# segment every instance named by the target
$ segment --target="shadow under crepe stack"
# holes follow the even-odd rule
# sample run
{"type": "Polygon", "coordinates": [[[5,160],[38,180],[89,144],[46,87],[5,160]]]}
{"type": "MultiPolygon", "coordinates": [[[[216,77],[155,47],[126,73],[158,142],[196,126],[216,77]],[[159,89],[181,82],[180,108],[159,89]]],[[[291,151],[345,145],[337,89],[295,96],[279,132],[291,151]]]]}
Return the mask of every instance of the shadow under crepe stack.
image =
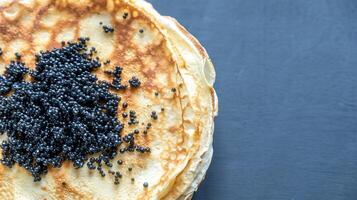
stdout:
{"type": "Polygon", "coordinates": [[[213,121],[217,111],[217,99],[213,87],[215,72],[207,53],[197,40],[172,18],[161,16],[146,1],[82,0],[30,0],[14,1],[6,0],[0,2],[0,68],[3,75],[0,81],[1,104],[0,111],[2,135],[0,139],[3,143],[1,150],[0,181],[0,199],[190,199],[204,177],[212,156],[213,121]],[[78,45],[78,49],[66,53],[66,49],[78,45]]]}

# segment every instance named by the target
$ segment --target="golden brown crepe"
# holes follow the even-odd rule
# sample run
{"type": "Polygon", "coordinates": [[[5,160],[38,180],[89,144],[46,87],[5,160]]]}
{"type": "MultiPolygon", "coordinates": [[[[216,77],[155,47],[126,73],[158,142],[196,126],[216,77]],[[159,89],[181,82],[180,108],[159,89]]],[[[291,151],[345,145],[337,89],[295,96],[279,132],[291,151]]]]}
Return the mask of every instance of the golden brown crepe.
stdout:
{"type": "MultiPolygon", "coordinates": [[[[205,50],[196,39],[183,28],[175,19],[159,15],[148,2],[140,0],[0,0],[0,47],[4,52],[0,59],[0,68],[3,72],[6,65],[15,58],[14,52],[20,52],[27,66],[34,67],[34,55],[41,50],[47,50],[61,46],[61,41],[70,41],[80,37],[90,37],[89,45],[96,47],[101,60],[111,59],[111,64],[102,68],[96,72],[100,79],[107,79],[103,72],[119,65],[123,67],[123,82],[134,75],[140,78],[142,85],[139,90],[128,90],[117,93],[130,104],[128,108],[134,110],[138,113],[139,124],[135,126],[126,126],[123,133],[128,133],[135,128],[141,129],[148,122],[152,122],[152,127],[147,135],[140,134],[137,138],[137,143],[151,148],[151,154],[127,153],[116,156],[124,161],[123,165],[112,167],[121,171],[123,175],[119,185],[115,185],[109,175],[104,178],[86,168],[74,169],[68,161],[59,169],[50,169],[40,182],[34,182],[30,173],[17,165],[10,169],[0,164],[0,199],[171,199],[190,199],[200,183],[203,179],[212,157],[212,145],[214,118],[217,113],[217,99],[213,86],[215,79],[215,70],[205,50]],[[104,32],[100,23],[114,27],[114,32],[109,34],[104,32]],[[158,113],[158,120],[152,121],[149,114],[154,110],[158,113]],[[142,187],[144,182],[150,185],[146,188],[142,187]],[[135,178],[134,183],[130,178],[135,178]],[[132,171],[127,170],[131,166],[132,171]]],[[[3,135],[0,140],[7,139],[3,135]]],[[[120,117],[120,121],[127,121],[120,117]]]]}

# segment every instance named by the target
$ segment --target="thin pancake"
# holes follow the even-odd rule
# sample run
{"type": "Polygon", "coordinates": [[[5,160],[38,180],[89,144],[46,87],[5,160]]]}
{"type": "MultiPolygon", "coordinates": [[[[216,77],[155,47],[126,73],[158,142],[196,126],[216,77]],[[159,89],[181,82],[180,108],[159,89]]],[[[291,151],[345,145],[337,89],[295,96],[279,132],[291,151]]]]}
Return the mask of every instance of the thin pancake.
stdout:
{"type": "Polygon", "coordinates": [[[113,184],[113,179],[109,177],[102,178],[98,173],[93,173],[84,167],[76,171],[68,161],[61,169],[51,169],[40,183],[34,183],[31,175],[25,170],[17,166],[10,169],[0,165],[0,198],[5,199],[188,199],[203,178],[212,157],[212,149],[213,119],[217,112],[217,99],[213,87],[215,72],[206,52],[199,42],[172,18],[160,16],[149,4],[143,1],[85,0],[28,0],[0,1],[0,47],[5,52],[0,58],[0,70],[14,58],[15,51],[21,53],[27,66],[34,67],[34,56],[36,52],[61,46],[61,41],[73,40],[79,37],[90,37],[89,45],[98,48],[98,56],[104,61],[110,58],[111,64],[97,71],[97,76],[105,81],[109,78],[102,73],[118,64],[123,67],[123,81],[125,82],[134,75],[139,77],[143,86],[137,90],[128,90],[117,93],[130,104],[128,109],[138,112],[139,125],[125,127],[124,133],[128,133],[137,128],[142,130],[149,121],[153,124],[147,136],[141,134],[136,138],[139,144],[151,147],[151,153],[147,155],[132,153],[117,155],[125,163],[120,166],[115,165],[114,168],[121,171],[123,175],[119,186],[113,184]],[[114,27],[114,33],[110,34],[104,32],[100,23],[114,27]],[[150,117],[151,110],[158,112],[158,120],[153,121],[150,117]],[[142,185],[148,181],[149,187],[145,190],[142,185]],[[133,171],[128,171],[127,167],[132,167],[133,171]],[[135,177],[135,182],[130,181],[135,177]],[[127,13],[127,17],[122,17],[127,13]]]}

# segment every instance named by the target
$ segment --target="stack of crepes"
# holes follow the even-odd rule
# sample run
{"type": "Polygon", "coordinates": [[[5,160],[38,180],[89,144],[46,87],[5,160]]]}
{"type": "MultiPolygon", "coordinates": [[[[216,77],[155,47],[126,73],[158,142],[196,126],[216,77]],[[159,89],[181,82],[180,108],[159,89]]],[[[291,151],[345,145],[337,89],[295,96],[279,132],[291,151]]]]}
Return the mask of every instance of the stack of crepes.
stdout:
{"type": "MultiPolygon", "coordinates": [[[[0,57],[0,68],[3,72],[10,61],[15,59],[15,53],[19,53],[23,62],[30,68],[35,68],[35,54],[41,51],[61,47],[61,41],[73,41],[80,37],[90,37],[88,45],[96,48],[98,57],[103,61],[110,60],[110,64],[104,65],[95,72],[99,80],[107,81],[105,71],[113,69],[117,64],[123,68],[122,77],[124,83],[135,75],[141,82],[140,88],[134,90],[112,91],[128,103],[127,110],[135,110],[139,124],[127,125],[127,119],[122,117],[123,108],[119,105],[118,110],[119,120],[125,124],[122,136],[137,129],[141,132],[135,136],[139,145],[150,147],[151,152],[147,154],[133,152],[117,155],[112,170],[120,171],[122,175],[119,185],[114,185],[109,173],[103,177],[85,167],[76,170],[68,160],[59,168],[50,168],[47,174],[43,176],[41,182],[33,182],[33,178],[29,172],[17,165],[9,168],[0,164],[0,199],[171,199],[190,199],[204,177],[212,157],[212,146],[214,118],[217,113],[217,98],[213,86],[215,79],[215,71],[206,51],[194,37],[174,19],[158,14],[149,3],[142,0],[1,0],[0,4],[0,47],[3,53],[0,57]],[[145,134],[142,133],[149,122],[153,125],[145,134]],[[103,31],[103,26],[113,28],[113,32],[103,31]],[[157,120],[152,119],[152,111],[157,112],[157,120]],[[115,164],[118,159],[123,161],[122,165],[115,164]]],[[[6,140],[6,134],[2,134],[0,140],[6,140]]]]}

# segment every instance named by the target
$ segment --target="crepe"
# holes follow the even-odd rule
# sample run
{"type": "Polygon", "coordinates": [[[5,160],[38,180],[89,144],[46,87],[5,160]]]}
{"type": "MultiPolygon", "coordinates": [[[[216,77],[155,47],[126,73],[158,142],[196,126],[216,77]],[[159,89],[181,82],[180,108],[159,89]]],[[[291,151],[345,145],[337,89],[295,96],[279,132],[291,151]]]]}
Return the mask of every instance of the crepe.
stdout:
{"type": "MultiPolygon", "coordinates": [[[[123,67],[123,81],[127,81],[134,75],[140,78],[142,85],[138,90],[113,91],[130,104],[127,109],[134,110],[138,113],[139,124],[134,126],[125,126],[123,133],[126,134],[137,128],[142,130],[148,122],[153,124],[147,135],[139,134],[136,139],[139,144],[151,148],[151,154],[128,153],[119,154],[115,160],[120,159],[124,161],[123,165],[114,165],[113,168],[120,171],[123,175],[119,185],[114,185],[111,176],[102,177],[86,168],[74,169],[69,161],[60,168],[50,168],[48,174],[42,177],[41,182],[34,182],[30,173],[18,166],[10,168],[0,165],[0,199],[190,199],[204,177],[211,160],[213,151],[212,146],[214,119],[218,110],[218,102],[213,86],[215,79],[215,71],[207,52],[195,38],[173,18],[162,16],[156,12],[150,4],[141,0],[3,0],[0,3],[0,44],[3,54],[0,58],[0,68],[3,72],[7,64],[14,59],[16,52],[21,54],[23,62],[31,68],[35,65],[35,54],[42,50],[49,50],[61,46],[61,41],[72,41],[80,37],[90,37],[89,45],[97,48],[101,61],[110,60],[110,64],[103,67],[96,71],[97,77],[102,80],[108,79],[103,71],[112,69],[116,64],[123,67]],[[103,32],[103,25],[115,28],[113,33],[103,32]],[[153,121],[150,116],[151,111],[158,112],[158,119],[153,121]],[[148,182],[148,187],[143,187],[144,182],[148,182]]],[[[120,116],[122,122],[128,121],[120,116]]],[[[120,107],[118,114],[124,111],[120,107]]],[[[0,140],[6,140],[4,134],[0,140]]]]}

